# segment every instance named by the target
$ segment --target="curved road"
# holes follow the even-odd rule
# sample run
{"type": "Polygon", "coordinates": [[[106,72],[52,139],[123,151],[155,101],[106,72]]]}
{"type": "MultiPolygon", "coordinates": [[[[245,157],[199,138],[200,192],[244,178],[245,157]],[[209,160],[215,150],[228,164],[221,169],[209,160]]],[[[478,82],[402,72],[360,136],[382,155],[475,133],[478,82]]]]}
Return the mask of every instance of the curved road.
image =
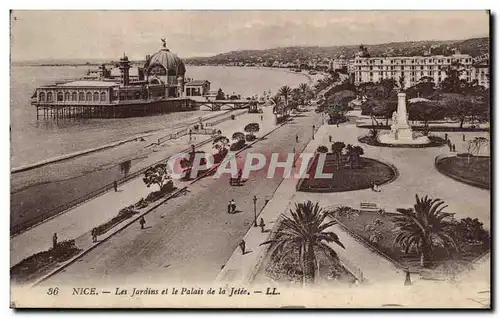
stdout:
{"type": "MultiPolygon", "coordinates": [[[[192,185],[186,194],[169,201],[146,216],[146,229],[141,230],[139,224],[135,223],[100,245],[60,273],[44,282],[43,285],[72,285],[86,283],[96,283],[101,286],[139,283],[143,286],[148,283],[173,282],[186,283],[191,282],[199,284],[213,281],[253,222],[254,217],[252,196],[257,195],[257,213],[262,209],[265,197],[273,194],[282,180],[282,173],[278,173],[271,179],[266,178],[267,168],[251,174],[249,180],[242,186],[230,186],[226,175],[218,179],[208,177],[192,185]],[[238,214],[227,214],[227,203],[232,199],[236,199],[238,214]]],[[[292,153],[294,146],[298,152],[309,142],[312,136],[312,125],[320,126],[321,116],[311,111],[275,131],[239,155],[240,159],[250,152],[271,153],[269,152],[292,153]],[[299,134],[299,143],[294,139],[299,134]]],[[[279,159],[284,160],[284,156],[279,159]]]]}

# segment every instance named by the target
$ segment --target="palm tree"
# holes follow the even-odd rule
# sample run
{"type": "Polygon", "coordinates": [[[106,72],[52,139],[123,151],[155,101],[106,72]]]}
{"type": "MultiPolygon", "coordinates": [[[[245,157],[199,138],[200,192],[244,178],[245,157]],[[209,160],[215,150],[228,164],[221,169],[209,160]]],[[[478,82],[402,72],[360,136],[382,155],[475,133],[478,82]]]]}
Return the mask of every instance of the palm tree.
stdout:
{"type": "Polygon", "coordinates": [[[282,215],[283,219],[281,223],[281,227],[276,234],[274,238],[261,244],[270,244],[271,247],[270,254],[274,261],[281,262],[284,258],[297,251],[299,252],[299,262],[302,268],[303,278],[303,282],[307,284],[313,284],[317,268],[317,251],[323,251],[327,257],[334,262],[338,262],[338,254],[327,243],[335,243],[345,249],[338,236],[333,232],[325,230],[337,223],[336,220],[324,222],[329,213],[321,208],[317,203],[314,204],[310,201],[301,203],[296,203],[295,207],[295,211],[290,210],[291,216],[282,215]]]}
{"type": "Polygon", "coordinates": [[[279,90],[279,95],[283,96],[285,103],[285,108],[288,108],[288,99],[291,94],[292,90],[290,87],[285,85],[286,86],[282,86],[279,90]]]}
{"type": "Polygon", "coordinates": [[[453,226],[451,222],[452,213],[441,212],[448,206],[440,199],[431,199],[426,196],[420,199],[416,194],[416,203],[412,209],[396,209],[401,214],[392,218],[397,228],[398,233],[395,238],[394,243],[400,245],[406,254],[413,246],[419,254],[420,252],[420,263],[422,267],[427,267],[431,265],[432,257],[436,247],[448,248],[450,246],[454,248],[458,251],[458,246],[452,236],[453,226]]]}
{"type": "Polygon", "coordinates": [[[354,163],[359,164],[359,158],[364,154],[364,150],[359,146],[354,146],[350,144],[348,144],[345,148],[351,170],[353,167],[353,165],[354,163]]]}
{"type": "Polygon", "coordinates": [[[340,170],[340,166],[342,158],[342,152],[345,147],[345,143],[341,142],[334,142],[331,147],[332,151],[332,153],[334,153],[337,159],[337,170],[340,170]]]}
{"type": "Polygon", "coordinates": [[[301,93],[302,97],[302,104],[305,104],[307,100],[308,102],[310,89],[309,86],[305,83],[301,83],[298,88],[301,93]]]}

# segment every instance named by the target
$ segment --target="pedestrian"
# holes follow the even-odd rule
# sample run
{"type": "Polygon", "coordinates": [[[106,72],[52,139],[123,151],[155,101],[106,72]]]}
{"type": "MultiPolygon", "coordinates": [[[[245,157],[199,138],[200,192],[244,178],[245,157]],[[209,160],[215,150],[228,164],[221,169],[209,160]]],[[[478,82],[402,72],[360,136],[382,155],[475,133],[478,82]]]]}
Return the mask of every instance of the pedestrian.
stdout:
{"type": "Polygon", "coordinates": [[[329,142],[332,142],[332,137],[333,136],[329,135],[329,142]]]}
{"type": "Polygon", "coordinates": [[[339,127],[339,124],[337,120],[336,126],[339,127]]]}
{"type": "Polygon", "coordinates": [[[231,210],[231,211],[233,214],[236,210],[236,205],[234,200],[233,198],[230,202],[231,210]]]}
{"type": "Polygon", "coordinates": [[[263,218],[260,219],[259,227],[261,228],[261,232],[263,233],[264,232],[265,224],[263,218]]]}
{"type": "Polygon", "coordinates": [[[465,134],[463,134],[463,142],[467,141],[466,140],[465,134]]]}
{"type": "Polygon", "coordinates": [[[406,272],[404,285],[407,286],[411,285],[412,284],[411,281],[411,275],[409,269],[406,269],[405,272],[406,272]]]}
{"type": "Polygon", "coordinates": [[[54,233],[52,240],[53,238],[53,248],[54,250],[57,246],[58,242],[58,238],[57,233],[54,233]]]}
{"type": "Polygon", "coordinates": [[[448,141],[448,135],[449,134],[445,133],[445,141],[448,141]]]}
{"type": "Polygon", "coordinates": [[[453,152],[456,152],[455,144],[453,144],[452,149],[453,147],[453,152]]]}
{"type": "Polygon", "coordinates": [[[244,240],[241,240],[239,244],[240,250],[241,248],[242,255],[246,254],[245,253],[245,250],[246,244],[244,240]]]}
{"type": "Polygon", "coordinates": [[[142,216],[139,222],[142,230],[143,228],[144,230],[144,225],[146,224],[146,220],[145,220],[144,216],[142,216]]]}
{"type": "Polygon", "coordinates": [[[296,136],[296,141],[298,144],[299,139],[298,134],[296,136]]]}
{"type": "Polygon", "coordinates": [[[116,180],[113,182],[114,191],[117,192],[118,188],[118,184],[116,180]]]}
{"type": "Polygon", "coordinates": [[[232,206],[231,205],[231,201],[229,201],[228,204],[227,209],[227,213],[230,214],[231,212],[232,206]]]}
{"type": "Polygon", "coordinates": [[[263,121],[263,115],[260,116],[261,121],[263,121]]]}
{"type": "Polygon", "coordinates": [[[97,240],[97,228],[93,228],[91,233],[93,242],[96,242],[97,240]]]}

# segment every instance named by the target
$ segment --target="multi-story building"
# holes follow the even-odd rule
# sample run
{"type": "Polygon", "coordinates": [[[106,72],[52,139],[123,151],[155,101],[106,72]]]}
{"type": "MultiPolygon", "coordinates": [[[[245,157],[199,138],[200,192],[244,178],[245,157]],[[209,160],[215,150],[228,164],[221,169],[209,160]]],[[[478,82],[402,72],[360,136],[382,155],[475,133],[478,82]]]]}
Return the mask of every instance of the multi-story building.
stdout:
{"type": "Polygon", "coordinates": [[[401,77],[404,77],[404,84],[406,88],[414,85],[423,77],[431,77],[437,85],[446,77],[446,69],[458,63],[462,69],[461,78],[470,82],[473,76],[472,59],[471,55],[461,54],[454,54],[450,56],[439,55],[429,56],[393,57],[364,57],[357,55],[354,60],[354,63],[350,65],[350,71],[354,73],[354,83],[377,82],[383,79],[393,79],[399,83],[401,77]]]}
{"type": "Polygon", "coordinates": [[[472,80],[477,80],[478,84],[487,88],[489,88],[489,63],[487,62],[483,62],[473,65],[472,72],[472,80]]]}

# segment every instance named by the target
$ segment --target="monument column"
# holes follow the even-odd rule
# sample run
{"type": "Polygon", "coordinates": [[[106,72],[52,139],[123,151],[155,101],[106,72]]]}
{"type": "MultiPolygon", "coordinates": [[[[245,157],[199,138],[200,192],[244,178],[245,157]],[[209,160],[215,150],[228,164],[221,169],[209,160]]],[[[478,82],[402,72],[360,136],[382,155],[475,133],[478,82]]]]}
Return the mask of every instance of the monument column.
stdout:
{"type": "Polygon", "coordinates": [[[406,98],[406,94],[402,92],[398,93],[397,119],[398,127],[405,127],[409,126],[407,120],[406,98]]]}

